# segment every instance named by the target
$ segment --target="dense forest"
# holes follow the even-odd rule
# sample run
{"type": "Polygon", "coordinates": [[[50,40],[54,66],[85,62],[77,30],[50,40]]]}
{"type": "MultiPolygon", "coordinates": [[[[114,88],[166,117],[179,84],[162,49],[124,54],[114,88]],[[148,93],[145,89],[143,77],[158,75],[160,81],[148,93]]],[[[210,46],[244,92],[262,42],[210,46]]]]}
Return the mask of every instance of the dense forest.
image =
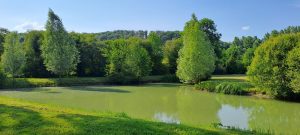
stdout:
{"type": "Polygon", "coordinates": [[[0,29],[0,43],[1,67],[0,77],[2,81],[5,77],[19,78],[17,77],[36,78],[63,77],[73,76],[84,77],[101,77],[106,76],[118,83],[125,83],[129,81],[139,81],[143,76],[156,75],[172,75],[183,82],[194,83],[198,83],[203,80],[207,80],[213,74],[248,74],[257,86],[273,91],[275,96],[282,97],[286,97],[292,93],[298,91],[299,72],[294,73],[295,70],[299,70],[297,63],[299,60],[299,49],[294,51],[292,46],[296,47],[299,39],[298,35],[290,35],[300,31],[300,27],[295,27],[291,26],[283,30],[278,31],[274,30],[266,35],[261,39],[255,36],[251,36],[235,37],[232,42],[227,42],[221,41],[222,34],[218,32],[217,26],[213,20],[206,18],[199,19],[193,14],[192,19],[187,22],[183,31],[140,31],[120,30],[97,33],[86,33],[68,32],[65,30],[61,20],[51,9],[48,15],[48,20],[45,27],[46,31],[38,31],[34,30],[23,33],[19,33],[3,28],[0,29]],[[273,48],[281,54],[268,55],[264,49],[271,51],[268,44],[278,44],[283,45],[273,48]],[[276,78],[273,82],[266,76],[285,78],[279,82],[276,78]],[[263,68],[267,71],[258,70],[267,65],[268,62],[270,66],[263,68]],[[285,60],[287,54],[291,55],[289,59],[285,60]],[[291,65],[282,64],[283,60],[291,65]],[[262,64],[261,59],[267,60],[262,64]],[[278,58],[274,60],[269,60],[273,58],[278,58]],[[267,85],[265,81],[270,81],[267,85]],[[290,49],[293,53],[289,54],[290,49]]]}

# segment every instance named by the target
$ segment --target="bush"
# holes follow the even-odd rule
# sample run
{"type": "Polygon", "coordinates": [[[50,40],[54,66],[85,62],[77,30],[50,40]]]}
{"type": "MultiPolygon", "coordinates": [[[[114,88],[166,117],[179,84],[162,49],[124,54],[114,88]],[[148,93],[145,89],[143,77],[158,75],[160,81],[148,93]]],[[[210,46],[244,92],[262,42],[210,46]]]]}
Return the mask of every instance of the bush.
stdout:
{"type": "Polygon", "coordinates": [[[241,87],[238,83],[226,82],[224,82],[219,84],[215,87],[216,91],[216,92],[225,94],[238,95],[244,95],[245,93],[246,92],[242,89],[242,85],[241,87]]]}
{"type": "Polygon", "coordinates": [[[287,99],[293,97],[295,92],[299,90],[295,89],[298,88],[299,78],[300,58],[299,55],[300,50],[296,50],[300,45],[300,33],[296,34],[285,34],[270,38],[266,41],[260,46],[256,49],[254,58],[249,68],[248,75],[251,82],[259,89],[268,93],[276,98],[287,99]]]}
{"type": "Polygon", "coordinates": [[[201,90],[206,90],[210,92],[215,92],[215,90],[216,86],[221,82],[217,81],[205,81],[203,82],[202,82],[198,84],[195,85],[195,88],[201,90]]]}
{"type": "Polygon", "coordinates": [[[195,85],[195,89],[202,90],[206,90],[206,91],[219,93],[235,95],[245,95],[247,94],[249,89],[253,87],[252,86],[250,83],[242,81],[238,81],[222,80],[224,81],[216,80],[212,80],[208,81],[205,81],[195,85]]]}

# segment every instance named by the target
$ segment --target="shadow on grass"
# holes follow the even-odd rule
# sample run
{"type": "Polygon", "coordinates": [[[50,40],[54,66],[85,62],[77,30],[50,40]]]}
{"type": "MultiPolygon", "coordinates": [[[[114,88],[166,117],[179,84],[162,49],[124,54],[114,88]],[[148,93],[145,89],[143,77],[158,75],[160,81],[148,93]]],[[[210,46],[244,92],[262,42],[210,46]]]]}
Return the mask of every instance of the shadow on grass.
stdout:
{"type": "Polygon", "coordinates": [[[141,120],[132,119],[127,117],[117,116],[96,116],[73,114],[63,114],[49,113],[44,112],[42,113],[31,110],[18,107],[2,105],[0,103],[0,134],[65,134],[129,134],[133,135],[148,134],[218,134],[218,132],[184,126],[174,125],[168,125],[161,123],[149,122],[141,120]]]}
{"type": "Polygon", "coordinates": [[[149,134],[166,134],[164,135],[173,134],[181,134],[179,133],[188,134],[218,134],[217,132],[185,126],[171,125],[166,125],[162,123],[148,122],[145,121],[132,119],[124,117],[115,117],[117,118],[112,117],[106,118],[108,117],[101,117],[82,115],[70,115],[62,114],[57,117],[65,120],[71,123],[75,128],[77,132],[76,134],[128,134],[132,135],[149,134]]]}
{"type": "Polygon", "coordinates": [[[3,105],[0,104],[0,134],[30,134],[43,133],[47,132],[47,130],[43,128],[47,127],[51,127],[55,124],[51,122],[43,119],[38,112],[22,108],[9,106],[3,105]]]}

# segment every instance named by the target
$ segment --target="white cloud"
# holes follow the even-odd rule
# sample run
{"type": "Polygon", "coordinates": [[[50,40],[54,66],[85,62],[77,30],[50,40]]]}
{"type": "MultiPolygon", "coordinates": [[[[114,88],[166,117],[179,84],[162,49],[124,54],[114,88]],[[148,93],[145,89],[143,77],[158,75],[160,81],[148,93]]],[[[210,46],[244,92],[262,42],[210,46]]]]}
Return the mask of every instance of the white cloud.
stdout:
{"type": "Polygon", "coordinates": [[[243,26],[241,29],[245,31],[250,30],[250,26],[243,26]]]}
{"type": "Polygon", "coordinates": [[[25,22],[21,24],[14,27],[14,31],[15,30],[19,32],[25,32],[29,30],[43,30],[44,28],[45,27],[37,22],[34,22],[28,21],[26,22],[25,22]]]}

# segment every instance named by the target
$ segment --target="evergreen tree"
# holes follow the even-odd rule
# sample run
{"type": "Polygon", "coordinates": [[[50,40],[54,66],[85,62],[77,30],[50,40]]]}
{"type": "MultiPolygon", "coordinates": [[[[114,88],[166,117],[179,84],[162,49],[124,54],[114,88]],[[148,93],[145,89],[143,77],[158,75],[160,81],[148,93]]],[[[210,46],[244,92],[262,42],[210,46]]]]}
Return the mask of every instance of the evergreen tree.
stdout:
{"type": "Polygon", "coordinates": [[[41,49],[42,51],[42,56],[44,60],[44,63],[48,71],[50,71],[60,76],[60,77],[64,75],[68,75],[75,72],[74,71],[79,61],[79,54],[77,49],[74,43],[70,37],[69,36],[67,31],[65,30],[61,20],[50,8],[48,15],[48,19],[46,25],[46,29],[44,39],[45,37],[44,42],[41,49]]]}
{"type": "Polygon", "coordinates": [[[192,18],[189,22],[186,23],[183,34],[183,47],[180,51],[179,54],[177,71],[177,75],[182,82],[193,83],[198,83],[203,80],[208,79],[211,75],[215,68],[215,56],[214,51],[209,41],[209,40],[204,32],[200,30],[200,24],[195,15],[193,13],[192,18]]]}

